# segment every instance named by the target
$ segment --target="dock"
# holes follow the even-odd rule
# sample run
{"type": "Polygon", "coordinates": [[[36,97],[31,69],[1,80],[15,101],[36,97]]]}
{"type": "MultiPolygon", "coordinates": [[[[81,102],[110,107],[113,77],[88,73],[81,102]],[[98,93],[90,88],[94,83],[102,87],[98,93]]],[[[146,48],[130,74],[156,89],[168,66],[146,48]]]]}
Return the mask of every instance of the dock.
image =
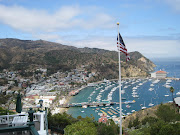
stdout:
{"type": "Polygon", "coordinates": [[[180,78],[171,77],[167,77],[164,79],[169,80],[167,79],[174,80],[180,80],[180,78]]]}
{"type": "Polygon", "coordinates": [[[119,102],[84,102],[82,103],[77,103],[63,104],[62,104],[57,107],[63,108],[76,107],[80,107],[84,106],[91,107],[106,106],[114,105],[115,104],[119,104],[119,102]]]}

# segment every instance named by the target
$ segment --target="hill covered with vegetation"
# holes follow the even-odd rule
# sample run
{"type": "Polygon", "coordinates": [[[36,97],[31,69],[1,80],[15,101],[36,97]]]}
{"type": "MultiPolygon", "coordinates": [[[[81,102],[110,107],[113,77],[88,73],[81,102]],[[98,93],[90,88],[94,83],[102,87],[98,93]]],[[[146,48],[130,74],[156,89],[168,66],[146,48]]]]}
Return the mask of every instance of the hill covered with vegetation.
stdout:
{"type": "MultiPolygon", "coordinates": [[[[6,39],[0,39],[0,70],[4,69],[19,70],[24,70],[37,68],[41,67],[43,68],[47,68],[49,74],[53,73],[59,70],[66,71],[83,66],[85,67],[87,71],[94,72],[97,74],[91,81],[101,80],[105,78],[108,79],[113,79],[118,78],[118,53],[115,51],[110,51],[102,49],[94,48],[78,48],[71,46],[64,45],[57,43],[41,40],[31,41],[33,40],[24,40],[8,38],[6,39]]],[[[131,61],[127,62],[124,54],[121,54],[122,66],[122,77],[128,77],[133,76],[131,77],[142,76],[147,76],[150,71],[152,71],[155,65],[148,59],[138,52],[130,52],[131,61]]]]}
{"type": "MultiPolygon", "coordinates": [[[[123,134],[126,135],[179,135],[180,131],[180,115],[178,112],[179,107],[176,107],[173,103],[170,103],[166,104],[162,104],[136,112],[126,117],[123,121],[123,134]]],[[[81,116],[76,117],[78,118],[73,118],[72,116],[65,113],[61,114],[60,113],[52,115],[51,113],[48,113],[48,120],[49,128],[52,131],[60,133],[67,135],[69,134],[86,135],[118,135],[119,133],[119,128],[117,124],[115,124],[113,120],[109,119],[106,124],[104,123],[99,123],[95,120],[93,116],[89,117],[82,118],[81,116]]]]}
{"type": "Polygon", "coordinates": [[[162,104],[149,108],[135,112],[127,117],[123,122],[123,126],[125,130],[128,135],[179,135],[180,131],[180,119],[179,108],[177,107],[172,103],[165,103],[167,104],[162,104]]]}

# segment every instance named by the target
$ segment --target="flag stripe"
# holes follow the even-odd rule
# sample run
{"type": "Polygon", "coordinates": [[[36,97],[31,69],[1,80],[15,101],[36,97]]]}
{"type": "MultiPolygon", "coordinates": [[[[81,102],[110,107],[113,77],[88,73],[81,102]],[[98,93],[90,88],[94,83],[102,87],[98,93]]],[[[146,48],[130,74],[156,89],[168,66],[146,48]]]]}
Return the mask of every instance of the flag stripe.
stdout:
{"type": "Polygon", "coordinates": [[[130,57],[128,53],[124,42],[122,38],[120,32],[119,34],[119,41],[118,39],[118,35],[117,38],[117,47],[118,51],[119,51],[123,52],[126,56],[126,61],[129,61],[130,59],[130,57]]]}
{"type": "Polygon", "coordinates": [[[117,47],[122,49],[126,51],[128,50],[120,45],[117,45],[117,47]]]}

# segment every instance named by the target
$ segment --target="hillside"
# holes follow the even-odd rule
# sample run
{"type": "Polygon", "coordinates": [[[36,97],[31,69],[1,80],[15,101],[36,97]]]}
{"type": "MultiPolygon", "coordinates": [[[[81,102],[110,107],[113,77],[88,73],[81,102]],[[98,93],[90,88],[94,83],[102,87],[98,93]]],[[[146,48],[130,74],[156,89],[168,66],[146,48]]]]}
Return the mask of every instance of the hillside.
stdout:
{"type": "Polygon", "coordinates": [[[157,110],[159,106],[160,105],[156,105],[156,106],[151,107],[144,110],[142,110],[135,112],[130,115],[128,115],[122,123],[124,128],[128,128],[129,122],[134,120],[138,117],[141,122],[145,117],[149,116],[147,117],[157,117],[155,114],[155,113],[157,110]]]}
{"type": "Polygon", "coordinates": [[[127,116],[123,122],[124,123],[122,123],[126,133],[124,134],[133,135],[146,135],[144,134],[151,135],[179,135],[180,131],[180,117],[179,110],[178,106],[174,105],[174,103],[164,103],[166,104],[162,104],[149,108],[144,109],[146,110],[141,110],[133,113],[127,116]]]}
{"type": "MultiPolygon", "coordinates": [[[[64,45],[57,43],[41,40],[34,41],[30,40],[23,40],[7,38],[8,39],[0,39],[0,69],[8,68],[14,70],[20,70],[31,69],[39,67],[47,68],[50,74],[58,70],[62,70],[64,71],[84,65],[88,71],[93,71],[97,73],[97,76],[90,81],[100,80],[105,78],[110,79],[114,78],[118,78],[118,56],[117,52],[94,48],[78,48],[71,46],[64,45]]],[[[129,62],[125,62],[125,56],[121,53],[122,63],[122,76],[125,77],[134,76],[132,77],[141,76],[147,76],[150,71],[152,71],[155,65],[148,59],[144,57],[141,53],[137,52],[131,52],[130,55],[131,59],[129,62]]]]}

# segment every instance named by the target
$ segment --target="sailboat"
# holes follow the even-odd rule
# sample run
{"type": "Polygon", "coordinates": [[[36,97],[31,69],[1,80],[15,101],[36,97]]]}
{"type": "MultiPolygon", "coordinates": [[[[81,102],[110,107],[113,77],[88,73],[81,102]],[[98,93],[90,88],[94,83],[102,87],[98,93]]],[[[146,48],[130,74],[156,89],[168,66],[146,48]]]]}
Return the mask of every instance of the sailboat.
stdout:
{"type": "Polygon", "coordinates": [[[168,97],[169,97],[168,91],[166,95],[163,96],[168,97]]]}
{"type": "Polygon", "coordinates": [[[145,104],[145,100],[144,102],[144,106],[141,107],[141,109],[146,109],[145,104]]]}
{"type": "Polygon", "coordinates": [[[152,97],[151,100],[151,104],[150,102],[148,106],[152,107],[154,104],[152,102],[152,97]]]}

